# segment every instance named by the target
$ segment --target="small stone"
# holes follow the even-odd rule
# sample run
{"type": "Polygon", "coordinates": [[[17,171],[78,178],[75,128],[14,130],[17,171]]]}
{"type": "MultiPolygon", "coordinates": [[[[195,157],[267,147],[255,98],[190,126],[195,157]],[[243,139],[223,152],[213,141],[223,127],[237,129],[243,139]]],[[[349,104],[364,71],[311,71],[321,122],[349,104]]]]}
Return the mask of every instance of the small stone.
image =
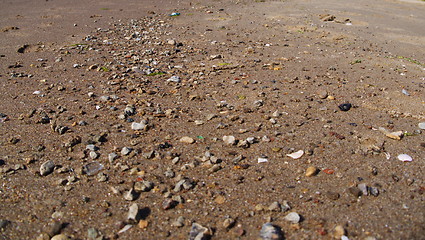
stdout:
{"type": "Polygon", "coordinates": [[[294,212],[290,212],[292,213],[287,214],[284,219],[287,221],[288,221],[295,224],[300,222],[301,218],[301,217],[298,213],[294,212]]]}
{"type": "Polygon", "coordinates": [[[324,99],[328,97],[328,94],[326,90],[325,89],[321,89],[317,92],[317,96],[322,99],[324,99]]]}
{"type": "Polygon", "coordinates": [[[299,150],[299,151],[291,153],[292,154],[285,154],[288,156],[294,159],[297,159],[302,157],[304,153],[304,152],[303,150],[299,150]]]}
{"type": "Polygon", "coordinates": [[[121,155],[125,156],[130,154],[132,151],[132,149],[127,147],[123,147],[121,151],[121,155]]]}
{"type": "Polygon", "coordinates": [[[147,125],[143,123],[141,123],[133,122],[131,125],[132,130],[146,130],[147,125]]]}
{"type": "Polygon", "coordinates": [[[339,225],[337,225],[334,229],[333,234],[334,238],[341,239],[341,237],[345,235],[345,230],[343,226],[339,225]]]}
{"type": "Polygon", "coordinates": [[[117,157],[119,156],[115,153],[109,153],[108,155],[108,159],[110,163],[113,163],[115,159],[119,158],[117,157]]]}
{"type": "Polygon", "coordinates": [[[171,209],[175,207],[176,205],[177,207],[178,202],[172,199],[169,198],[165,200],[164,201],[162,204],[162,208],[165,210],[171,209]]]}
{"type": "Polygon", "coordinates": [[[185,137],[182,137],[179,141],[183,143],[192,144],[196,141],[192,138],[187,136],[183,136],[185,137]]]}
{"type": "Polygon", "coordinates": [[[180,83],[181,82],[180,77],[176,76],[174,76],[170,77],[168,80],[167,78],[167,82],[171,82],[180,83]]]}
{"type": "Polygon", "coordinates": [[[184,222],[185,220],[183,216],[179,216],[171,225],[174,227],[178,227],[179,228],[184,226],[184,222]]]}
{"type": "Polygon", "coordinates": [[[67,235],[63,234],[58,234],[60,235],[56,235],[51,238],[51,240],[70,240],[70,239],[67,235]]]}
{"type": "Polygon", "coordinates": [[[138,221],[139,219],[139,208],[137,204],[138,203],[134,203],[129,207],[129,211],[127,216],[127,220],[134,221],[138,221]]]}
{"type": "Polygon", "coordinates": [[[0,219],[0,230],[5,229],[7,226],[8,225],[10,224],[10,221],[4,219],[0,219]]]}
{"type": "Polygon", "coordinates": [[[57,221],[53,221],[53,222],[49,224],[49,229],[48,234],[51,236],[56,236],[54,235],[60,234],[61,231],[63,227],[63,224],[61,222],[57,221]]]}
{"type": "Polygon", "coordinates": [[[223,222],[223,226],[225,229],[229,229],[233,227],[234,226],[236,221],[234,219],[230,218],[226,218],[223,222]]]}
{"type": "Polygon", "coordinates": [[[108,181],[109,177],[108,179],[108,175],[102,172],[101,172],[97,174],[97,181],[100,182],[104,182],[108,181]]]}
{"type": "Polygon", "coordinates": [[[140,220],[138,224],[138,227],[141,229],[146,229],[148,227],[149,223],[147,220],[140,220]]]}
{"type": "Polygon", "coordinates": [[[174,40],[169,40],[168,39],[167,44],[171,45],[175,45],[176,43],[176,41],[174,40]]]}
{"type": "Polygon", "coordinates": [[[360,197],[362,194],[362,192],[359,188],[355,187],[351,187],[349,189],[348,187],[349,194],[350,192],[353,196],[357,197],[360,197]]]}
{"type": "Polygon", "coordinates": [[[149,181],[142,181],[140,182],[136,182],[134,186],[134,189],[139,192],[147,192],[154,188],[154,183],[149,181]]]}
{"type": "Polygon", "coordinates": [[[138,199],[136,198],[140,195],[132,188],[124,194],[124,199],[128,201],[132,201],[136,199],[138,199]]]}
{"type": "Polygon", "coordinates": [[[52,173],[55,167],[54,161],[50,160],[45,162],[40,166],[40,172],[41,176],[46,176],[51,173],[52,173]]]}
{"type": "Polygon", "coordinates": [[[369,187],[369,191],[372,196],[377,197],[379,194],[379,189],[375,187],[369,187]]]}
{"type": "Polygon", "coordinates": [[[39,235],[36,239],[37,240],[50,240],[51,239],[49,235],[47,233],[43,233],[39,235]]]}
{"type": "Polygon", "coordinates": [[[362,193],[362,195],[367,196],[368,194],[368,188],[366,184],[364,183],[360,183],[362,184],[358,184],[357,188],[358,186],[358,188],[362,193]]]}
{"type": "Polygon", "coordinates": [[[276,201],[277,202],[273,202],[268,208],[269,211],[273,211],[278,212],[276,211],[281,211],[281,207],[280,203],[276,201]]]}
{"type": "Polygon", "coordinates": [[[332,200],[336,200],[339,199],[340,195],[339,193],[331,191],[327,191],[325,194],[328,198],[332,200]]]}
{"type": "Polygon", "coordinates": [[[92,176],[96,174],[104,168],[104,166],[100,163],[95,161],[87,164],[83,166],[83,173],[87,174],[88,176],[92,176]]]}
{"type": "Polygon", "coordinates": [[[425,130],[425,122],[422,122],[418,124],[418,127],[421,129],[425,130]]]}
{"type": "Polygon", "coordinates": [[[283,234],[280,228],[270,223],[264,223],[262,227],[259,235],[261,240],[283,240],[283,234]]]}
{"type": "Polygon", "coordinates": [[[337,107],[342,111],[348,111],[352,108],[352,104],[350,103],[344,103],[346,104],[342,104],[337,107]]]}
{"type": "Polygon", "coordinates": [[[406,154],[401,154],[397,156],[398,160],[405,162],[409,162],[413,161],[412,157],[406,154]]]}
{"type": "Polygon", "coordinates": [[[201,240],[208,239],[208,238],[211,234],[210,230],[207,228],[197,223],[193,223],[189,234],[189,240],[201,240]]]}
{"type": "Polygon", "coordinates": [[[226,199],[224,196],[220,195],[216,197],[214,201],[218,204],[222,204],[225,203],[226,199]]]}
{"type": "Polygon", "coordinates": [[[310,166],[312,167],[308,167],[306,171],[306,174],[304,174],[308,177],[311,177],[316,175],[318,170],[316,167],[310,166]]]}
{"type": "Polygon", "coordinates": [[[236,140],[234,136],[223,136],[223,139],[224,143],[228,144],[229,145],[234,145],[236,142],[236,140]]]}
{"type": "Polygon", "coordinates": [[[89,228],[87,231],[87,238],[90,239],[94,240],[98,237],[99,233],[97,229],[95,228],[89,228]]]}
{"type": "Polygon", "coordinates": [[[90,151],[89,155],[91,159],[96,159],[100,156],[99,155],[98,153],[94,151],[90,151]]]}

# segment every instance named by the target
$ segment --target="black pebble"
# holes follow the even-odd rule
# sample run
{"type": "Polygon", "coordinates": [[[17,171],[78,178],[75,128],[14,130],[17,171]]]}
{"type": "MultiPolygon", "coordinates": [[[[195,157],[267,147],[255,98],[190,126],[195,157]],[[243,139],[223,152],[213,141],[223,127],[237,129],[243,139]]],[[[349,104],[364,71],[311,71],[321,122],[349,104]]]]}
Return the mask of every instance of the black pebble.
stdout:
{"type": "Polygon", "coordinates": [[[346,104],[342,104],[338,106],[341,111],[348,111],[350,110],[352,106],[351,103],[344,103],[346,104]]]}

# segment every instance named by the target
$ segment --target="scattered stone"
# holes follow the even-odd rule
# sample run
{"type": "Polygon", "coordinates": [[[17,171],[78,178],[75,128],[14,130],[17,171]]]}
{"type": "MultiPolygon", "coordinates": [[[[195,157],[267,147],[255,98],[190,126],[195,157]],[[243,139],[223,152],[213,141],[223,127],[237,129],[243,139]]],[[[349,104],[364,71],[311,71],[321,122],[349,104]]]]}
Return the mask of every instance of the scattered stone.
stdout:
{"type": "Polygon", "coordinates": [[[321,89],[317,92],[317,96],[321,99],[326,99],[328,96],[328,94],[326,90],[325,89],[321,89]]]}
{"type": "Polygon", "coordinates": [[[90,151],[89,155],[92,160],[93,158],[93,160],[98,158],[99,157],[99,153],[98,153],[94,151],[90,151]]]}
{"type": "Polygon", "coordinates": [[[108,179],[108,175],[102,172],[101,172],[97,174],[97,181],[100,182],[104,182],[108,181],[109,177],[108,179]]]}
{"type": "Polygon", "coordinates": [[[301,217],[298,213],[294,212],[290,212],[292,213],[287,214],[284,219],[287,221],[288,221],[295,224],[300,222],[301,218],[301,217]]]}
{"type": "Polygon", "coordinates": [[[129,211],[127,216],[127,220],[134,221],[138,221],[140,216],[139,215],[139,208],[137,204],[138,203],[134,203],[129,207],[129,211]]]}
{"type": "Polygon", "coordinates": [[[51,238],[51,240],[70,240],[70,239],[67,235],[63,234],[58,234],[60,235],[56,235],[51,238]]]}
{"type": "Polygon", "coordinates": [[[138,227],[141,229],[146,229],[148,227],[149,223],[147,220],[140,220],[138,224],[138,227]]]}
{"type": "Polygon", "coordinates": [[[366,184],[364,183],[360,183],[362,184],[358,184],[358,186],[357,186],[362,193],[362,195],[367,196],[368,194],[368,188],[366,184]]]}
{"type": "Polygon", "coordinates": [[[131,125],[132,130],[146,130],[147,126],[146,124],[141,122],[142,123],[133,122],[131,125]]]}
{"type": "Polygon", "coordinates": [[[167,82],[171,82],[180,83],[181,82],[180,77],[176,76],[174,76],[170,77],[168,80],[167,78],[167,82]]]}
{"type": "Polygon", "coordinates": [[[132,187],[131,189],[124,194],[124,199],[128,201],[132,201],[136,200],[139,195],[132,187]]]}
{"type": "Polygon", "coordinates": [[[87,238],[90,239],[95,240],[99,235],[99,233],[97,229],[95,228],[89,228],[87,231],[87,238]]]}
{"type": "Polygon", "coordinates": [[[168,198],[167,199],[166,198],[162,204],[162,208],[165,210],[171,209],[175,207],[176,205],[177,207],[178,202],[172,199],[168,198]]]}
{"type": "Polygon", "coordinates": [[[342,104],[338,106],[341,111],[349,111],[351,109],[352,105],[351,103],[344,103],[346,104],[342,104]]]}
{"type": "Polygon", "coordinates": [[[174,227],[178,227],[179,228],[184,226],[184,222],[185,220],[183,216],[179,216],[175,221],[173,221],[171,225],[174,227]]]}
{"type": "Polygon", "coordinates": [[[275,211],[275,212],[283,210],[282,209],[280,203],[276,201],[277,202],[273,202],[268,208],[269,211],[275,211]]]}
{"type": "Polygon", "coordinates": [[[327,191],[325,194],[329,199],[334,200],[338,200],[340,196],[340,194],[336,192],[331,191],[327,191]]]}
{"type": "Polygon", "coordinates": [[[134,189],[139,192],[147,192],[154,188],[154,183],[149,181],[142,181],[140,182],[136,182],[134,185],[134,189]]]}
{"type": "Polygon", "coordinates": [[[226,143],[228,145],[235,145],[236,143],[236,138],[233,136],[223,136],[223,140],[225,144],[226,143]]]}
{"type": "Polygon", "coordinates": [[[369,187],[369,191],[372,196],[377,197],[379,194],[380,193],[378,188],[374,187],[369,187]]]}
{"type": "Polygon", "coordinates": [[[270,223],[266,223],[264,224],[263,224],[262,228],[261,228],[259,236],[261,240],[282,240],[284,239],[283,234],[280,228],[270,223]]]}
{"type": "Polygon", "coordinates": [[[235,225],[236,221],[232,218],[229,217],[227,218],[223,221],[223,226],[225,229],[229,229],[233,227],[235,225]]]}
{"type": "Polygon", "coordinates": [[[298,159],[302,157],[304,153],[304,152],[303,150],[299,150],[299,151],[289,154],[286,155],[294,159],[298,159]]]}
{"type": "Polygon", "coordinates": [[[86,175],[91,176],[95,175],[105,167],[100,163],[98,162],[92,162],[83,166],[83,173],[88,174],[86,175]]]}
{"type": "Polygon", "coordinates": [[[401,154],[397,156],[398,160],[405,162],[409,162],[413,161],[413,158],[410,156],[406,154],[401,154]]]}
{"type": "Polygon", "coordinates": [[[311,166],[312,167],[308,167],[305,174],[307,177],[311,177],[316,175],[318,171],[319,170],[315,167],[311,166]]]}
{"type": "Polygon", "coordinates": [[[121,155],[124,156],[128,155],[132,152],[132,148],[124,147],[123,147],[121,151],[121,155]]]}
{"type": "Polygon", "coordinates": [[[10,224],[10,221],[4,219],[0,219],[0,230],[5,229],[7,226],[8,225],[10,224]]]}
{"type": "Polygon", "coordinates": [[[179,141],[183,143],[192,144],[196,141],[192,138],[187,136],[183,136],[185,137],[182,137],[179,141]]]}
{"type": "Polygon", "coordinates": [[[425,122],[422,122],[418,124],[418,127],[421,129],[425,130],[425,122]]]}
{"type": "Polygon", "coordinates": [[[118,157],[119,156],[115,153],[112,153],[108,154],[108,159],[110,163],[113,163],[118,157]]]}
{"type": "Polygon", "coordinates": [[[346,232],[343,226],[341,225],[337,225],[334,229],[333,234],[334,238],[341,239],[341,237],[345,235],[346,232]]]}
{"type": "Polygon", "coordinates": [[[359,188],[355,187],[350,187],[349,189],[348,187],[348,192],[354,196],[355,197],[360,197],[362,194],[362,192],[359,188]]]}
{"type": "Polygon", "coordinates": [[[207,228],[197,223],[193,223],[189,234],[189,240],[204,240],[209,239],[209,238],[211,235],[211,231],[207,228]]]}
{"type": "Polygon", "coordinates": [[[53,171],[55,167],[54,161],[50,160],[45,162],[40,166],[40,172],[41,176],[46,176],[53,172],[53,171]]]}

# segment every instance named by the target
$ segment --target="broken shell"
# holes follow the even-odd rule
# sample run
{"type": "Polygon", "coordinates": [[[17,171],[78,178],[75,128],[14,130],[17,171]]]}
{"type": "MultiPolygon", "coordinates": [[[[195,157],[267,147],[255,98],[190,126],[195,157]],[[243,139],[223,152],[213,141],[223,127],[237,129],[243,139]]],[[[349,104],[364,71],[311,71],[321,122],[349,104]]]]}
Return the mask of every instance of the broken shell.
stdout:
{"type": "Polygon", "coordinates": [[[289,154],[286,155],[294,159],[297,159],[303,156],[304,152],[303,150],[299,150],[299,151],[289,154]]]}
{"type": "Polygon", "coordinates": [[[412,157],[406,154],[401,154],[397,157],[400,161],[407,162],[411,162],[413,160],[412,157]]]}

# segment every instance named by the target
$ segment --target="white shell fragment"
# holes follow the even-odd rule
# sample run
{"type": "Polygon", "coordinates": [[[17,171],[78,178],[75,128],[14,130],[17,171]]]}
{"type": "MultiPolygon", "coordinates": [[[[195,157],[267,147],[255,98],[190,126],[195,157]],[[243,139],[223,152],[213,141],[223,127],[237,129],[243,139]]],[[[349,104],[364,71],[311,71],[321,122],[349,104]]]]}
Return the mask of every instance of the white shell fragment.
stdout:
{"type": "Polygon", "coordinates": [[[299,150],[299,151],[289,154],[286,155],[290,157],[292,158],[295,159],[301,158],[303,156],[304,152],[303,150],[299,150]]]}
{"type": "Polygon", "coordinates": [[[258,158],[258,163],[263,163],[268,162],[268,159],[266,158],[258,158]]]}
{"type": "Polygon", "coordinates": [[[425,122],[422,122],[418,124],[418,127],[421,129],[425,129],[425,122]]]}
{"type": "Polygon", "coordinates": [[[406,154],[401,154],[397,157],[400,161],[407,162],[411,162],[413,160],[412,157],[406,154]]]}

